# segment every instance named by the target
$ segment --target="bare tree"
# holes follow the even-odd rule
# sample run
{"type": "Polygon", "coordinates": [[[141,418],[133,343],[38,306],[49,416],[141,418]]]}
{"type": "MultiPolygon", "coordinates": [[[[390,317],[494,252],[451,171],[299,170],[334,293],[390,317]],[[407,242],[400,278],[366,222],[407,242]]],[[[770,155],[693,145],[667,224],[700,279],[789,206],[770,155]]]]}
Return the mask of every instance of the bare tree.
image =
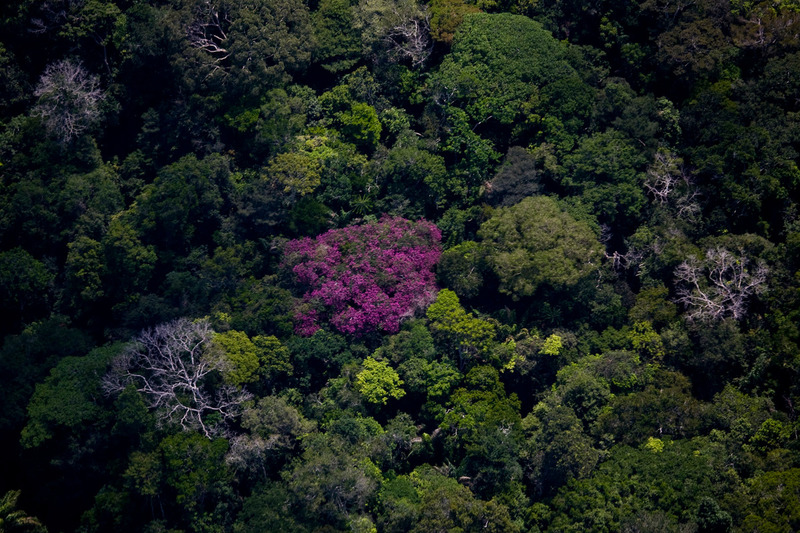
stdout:
{"type": "Polygon", "coordinates": [[[44,34],[53,31],[68,21],[70,17],[70,13],[73,9],[76,2],[73,0],[43,0],[38,4],[38,8],[30,20],[30,28],[27,30],[34,34],[44,34]]]}
{"type": "Polygon", "coordinates": [[[643,261],[646,253],[631,246],[624,254],[617,251],[611,253],[605,252],[605,258],[610,261],[613,269],[618,272],[628,270],[635,267],[636,269],[636,276],[641,276],[644,272],[643,261]]]}
{"type": "Polygon", "coordinates": [[[221,9],[209,0],[205,0],[201,5],[196,18],[189,26],[187,30],[188,39],[192,46],[211,55],[217,63],[222,62],[230,56],[231,52],[223,45],[228,38],[227,29],[231,25],[230,15],[224,7],[221,9]]]}
{"type": "Polygon", "coordinates": [[[413,67],[419,67],[425,62],[432,52],[433,42],[430,36],[429,15],[423,11],[419,16],[405,20],[399,20],[397,24],[389,28],[384,37],[384,41],[395,58],[410,60],[413,67]]]}
{"type": "Polygon", "coordinates": [[[659,205],[668,207],[674,210],[678,218],[693,220],[700,212],[700,207],[697,201],[698,193],[693,184],[691,176],[683,166],[683,160],[668,150],[659,150],[656,154],[652,165],[648,168],[644,186],[647,191],[659,205]]]}
{"type": "Polygon", "coordinates": [[[48,132],[66,144],[83,133],[100,119],[100,104],[104,96],[96,76],[90,75],[81,64],[65,59],[49,65],[42,75],[33,95],[39,99],[33,110],[33,115],[39,116],[48,132]]]}
{"type": "Polygon", "coordinates": [[[221,432],[221,425],[207,422],[208,415],[215,415],[224,422],[239,414],[242,403],[250,398],[250,394],[232,385],[224,384],[213,386],[209,383],[209,378],[227,370],[230,364],[219,348],[212,343],[213,332],[207,320],[193,321],[184,318],[143,331],[125,351],[114,361],[111,372],[104,377],[103,389],[110,394],[118,393],[131,384],[146,397],[150,408],[157,410],[162,421],[176,423],[186,430],[198,430],[210,438],[221,432]]]}
{"type": "Polygon", "coordinates": [[[745,316],[747,299],[764,291],[768,268],[762,261],[751,266],[749,259],[742,255],[738,256],[723,248],[718,248],[707,250],[705,260],[701,261],[692,256],[677,267],[675,273],[678,299],[687,309],[687,320],[719,320],[726,317],[731,317],[738,320],[745,316]]]}
{"type": "Polygon", "coordinates": [[[356,26],[361,30],[366,48],[377,46],[385,50],[391,60],[396,61],[409,60],[414,68],[421,66],[431,54],[433,47],[433,42],[430,36],[429,15],[425,7],[412,0],[361,0],[356,11],[356,26]]]}

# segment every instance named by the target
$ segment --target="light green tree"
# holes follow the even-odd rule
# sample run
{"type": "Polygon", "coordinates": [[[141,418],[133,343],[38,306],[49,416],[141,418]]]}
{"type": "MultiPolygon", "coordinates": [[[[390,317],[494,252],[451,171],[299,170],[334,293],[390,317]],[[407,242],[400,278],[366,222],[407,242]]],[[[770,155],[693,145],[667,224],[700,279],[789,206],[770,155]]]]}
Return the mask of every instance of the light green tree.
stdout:
{"type": "Polygon", "coordinates": [[[635,323],[632,330],[630,331],[629,336],[634,348],[641,355],[653,361],[658,362],[665,356],[665,349],[660,335],[654,329],[652,325],[649,321],[640,321],[635,323]]]}
{"type": "Polygon", "coordinates": [[[293,373],[293,366],[290,361],[290,354],[288,348],[281,343],[279,339],[272,335],[258,335],[252,338],[252,341],[255,346],[260,366],[259,372],[265,379],[270,380],[280,375],[289,375],[293,373]]]}
{"type": "Polygon", "coordinates": [[[320,163],[306,153],[290,152],[279,154],[271,160],[267,170],[269,176],[283,192],[288,193],[292,196],[303,196],[314,191],[320,185],[320,163]]]}
{"type": "Polygon", "coordinates": [[[256,346],[244,332],[232,330],[221,333],[215,333],[213,337],[213,343],[222,349],[226,359],[230,364],[223,373],[224,378],[228,383],[240,387],[244,384],[258,380],[259,360],[256,346]]]}
{"type": "Polygon", "coordinates": [[[542,347],[541,352],[546,355],[554,356],[558,356],[563,346],[562,338],[556,334],[552,334],[545,339],[542,347]]]}
{"type": "Polygon", "coordinates": [[[463,366],[466,356],[474,356],[488,353],[495,342],[496,327],[493,322],[474,317],[471,312],[467,313],[461,305],[458,297],[452,290],[444,289],[439,292],[436,300],[428,309],[426,314],[431,323],[431,328],[434,332],[438,332],[456,346],[463,366]]]}
{"type": "Polygon", "coordinates": [[[405,395],[405,391],[400,387],[403,383],[396,371],[383,361],[378,361],[371,357],[367,357],[363,363],[363,370],[356,375],[356,388],[366,401],[375,404],[386,404],[389,398],[393,398],[398,399],[405,395]]]}

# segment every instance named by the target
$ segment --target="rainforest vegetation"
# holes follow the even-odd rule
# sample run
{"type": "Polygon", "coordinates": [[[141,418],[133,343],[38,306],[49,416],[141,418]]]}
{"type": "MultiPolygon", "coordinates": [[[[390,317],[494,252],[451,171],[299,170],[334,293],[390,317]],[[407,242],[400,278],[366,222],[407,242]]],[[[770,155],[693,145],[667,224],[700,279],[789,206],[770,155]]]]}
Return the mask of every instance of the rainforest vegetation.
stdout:
{"type": "Polygon", "coordinates": [[[793,532],[800,527],[800,3],[792,0],[7,0],[0,3],[0,465],[0,532],[238,533],[257,532],[793,532]]]}

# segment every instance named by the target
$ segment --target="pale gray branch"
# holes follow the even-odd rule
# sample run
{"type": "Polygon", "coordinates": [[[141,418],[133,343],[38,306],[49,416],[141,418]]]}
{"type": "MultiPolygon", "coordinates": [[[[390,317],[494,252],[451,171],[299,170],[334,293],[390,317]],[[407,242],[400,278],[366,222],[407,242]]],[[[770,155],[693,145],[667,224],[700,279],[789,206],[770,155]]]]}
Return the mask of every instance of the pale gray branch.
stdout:
{"type": "Polygon", "coordinates": [[[227,421],[239,414],[241,404],[250,398],[249,393],[227,384],[212,389],[206,380],[212,373],[224,371],[227,367],[228,361],[211,343],[213,332],[207,320],[194,321],[179,319],[142,332],[114,362],[110,373],[104,378],[103,387],[107,394],[117,394],[131,384],[145,396],[149,408],[157,411],[160,421],[179,424],[185,430],[198,430],[210,438],[222,431],[222,426],[209,425],[206,420],[207,415],[217,413],[223,421],[227,421]]]}
{"type": "Polygon", "coordinates": [[[32,114],[39,117],[47,130],[65,144],[82,134],[100,119],[100,103],[104,97],[104,92],[100,89],[97,77],[88,74],[81,64],[68,60],[62,60],[47,66],[36,87],[34,94],[38,99],[32,114]]]}
{"type": "Polygon", "coordinates": [[[687,308],[687,320],[718,320],[729,317],[739,320],[745,316],[747,311],[746,303],[751,296],[763,293],[769,268],[762,261],[752,264],[748,258],[743,255],[735,255],[726,249],[718,247],[707,251],[705,259],[701,261],[692,255],[675,269],[677,300],[687,308]]]}

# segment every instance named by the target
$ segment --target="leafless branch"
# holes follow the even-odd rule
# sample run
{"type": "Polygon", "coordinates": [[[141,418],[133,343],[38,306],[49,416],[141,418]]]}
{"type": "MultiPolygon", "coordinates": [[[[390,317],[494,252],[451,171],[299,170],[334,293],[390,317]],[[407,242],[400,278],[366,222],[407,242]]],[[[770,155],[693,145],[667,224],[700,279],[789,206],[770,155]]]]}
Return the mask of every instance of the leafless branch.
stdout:
{"type": "Polygon", "coordinates": [[[606,252],[605,256],[607,260],[611,261],[613,269],[617,271],[628,270],[635,267],[636,269],[636,275],[639,276],[643,273],[642,264],[644,257],[644,253],[637,249],[630,247],[624,254],[617,251],[610,253],[606,252]]]}
{"type": "Polygon", "coordinates": [[[687,309],[687,320],[719,320],[726,317],[731,317],[738,320],[746,315],[746,302],[750,296],[764,292],[768,268],[762,261],[751,266],[750,261],[743,255],[737,256],[722,247],[707,250],[705,260],[701,261],[692,256],[677,267],[675,273],[678,299],[687,309]]]}
{"type": "Polygon", "coordinates": [[[202,5],[201,11],[196,18],[189,26],[187,30],[187,36],[192,46],[213,56],[216,62],[222,62],[230,56],[229,50],[222,45],[228,39],[226,27],[230,25],[229,15],[225,10],[221,10],[210,1],[206,0],[202,5]]]}
{"type": "Polygon", "coordinates": [[[82,4],[82,0],[43,0],[36,6],[37,16],[31,17],[30,22],[29,32],[35,34],[44,34],[53,31],[61,26],[69,20],[71,11],[72,13],[82,4]]]}
{"type": "Polygon", "coordinates": [[[161,421],[176,423],[186,430],[197,429],[210,438],[219,433],[220,428],[208,424],[204,417],[215,413],[223,420],[229,420],[238,414],[241,404],[249,398],[249,394],[231,385],[222,385],[213,390],[206,380],[211,374],[226,369],[227,360],[213,346],[211,342],[213,332],[207,320],[193,322],[186,319],[179,319],[142,332],[120,356],[114,361],[112,371],[105,376],[103,383],[104,392],[115,395],[132,384],[145,395],[149,407],[157,411],[161,421]]]}
{"type": "Polygon", "coordinates": [[[396,13],[400,22],[389,29],[383,39],[394,56],[403,59],[409,59],[414,67],[419,67],[425,62],[432,52],[433,44],[430,34],[429,18],[426,12],[423,16],[404,20],[400,18],[401,13],[396,13]]]}
{"type": "Polygon", "coordinates": [[[700,207],[697,201],[699,194],[693,184],[691,176],[683,167],[681,159],[669,151],[660,150],[656,153],[653,164],[648,168],[644,184],[646,190],[659,205],[671,208],[680,219],[693,220],[700,214],[700,207]]]}
{"type": "Polygon", "coordinates": [[[379,43],[391,59],[395,61],[409,60],[414,67],[422,65],[432,53],[433,42],[430,36],[429,15],[425,7],[418,4],[413,0],[360,0],[355,23],[356,27],[360,29],[366,46],[370,47],[379,43]]]}
{"type": "Polygon", "coordinates": [[[65,144],[80,135],[100,118],[100,103],[104,97],[97,78],[87,73],[81,64],[68,60],[62,60],[48,66],[42,75],[33,94],[39,99],[32,113],[41,118],[46,129],[65,144]]]}
{"type": "Polygon", "coordinates": [[[659,151],[655,156],[654,162],[647,171],[647,176],[644,185],[648,192],[653,196],[655,201],[662,205],[666,204],[669,197],[680,180],[681,176],[678,168],[679,162],[678,158],[672,154],[667,152],[659,151]]]}

